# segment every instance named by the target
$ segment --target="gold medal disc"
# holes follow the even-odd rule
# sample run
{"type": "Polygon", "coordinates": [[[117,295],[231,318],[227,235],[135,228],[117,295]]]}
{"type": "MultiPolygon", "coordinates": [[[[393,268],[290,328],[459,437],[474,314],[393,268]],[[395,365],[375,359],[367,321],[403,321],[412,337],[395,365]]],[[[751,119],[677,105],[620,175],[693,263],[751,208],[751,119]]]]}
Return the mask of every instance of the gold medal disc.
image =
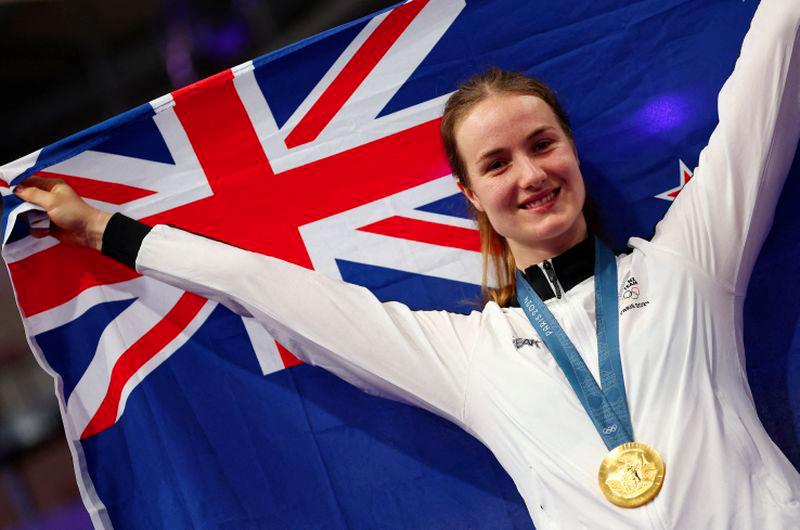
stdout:
{"type": "Polygon", "coordinates": [[[641,506],[653,499],[660,491],[665,475],[665,466],[660,456],[656,450],[646,444],[638,442],[629,442],[618,446],[608,453],[601,464],[598,476],[600,489],[609,501],[618,506],[626,508],[633,508],[641,506]]]}

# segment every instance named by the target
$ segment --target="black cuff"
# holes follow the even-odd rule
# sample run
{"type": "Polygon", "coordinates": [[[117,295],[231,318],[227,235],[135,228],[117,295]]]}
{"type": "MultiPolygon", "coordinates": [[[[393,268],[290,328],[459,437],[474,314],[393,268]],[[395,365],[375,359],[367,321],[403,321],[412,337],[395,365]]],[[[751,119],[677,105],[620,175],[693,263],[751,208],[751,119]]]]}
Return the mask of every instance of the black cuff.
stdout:
{"type": "Polygon", "coordinates": [[[143,241],[152,228],[152,227],[119,213],[114,213],[108,223],[103,235],[101,253],[108,256],[134,269],[137,256],[143,241]]]}

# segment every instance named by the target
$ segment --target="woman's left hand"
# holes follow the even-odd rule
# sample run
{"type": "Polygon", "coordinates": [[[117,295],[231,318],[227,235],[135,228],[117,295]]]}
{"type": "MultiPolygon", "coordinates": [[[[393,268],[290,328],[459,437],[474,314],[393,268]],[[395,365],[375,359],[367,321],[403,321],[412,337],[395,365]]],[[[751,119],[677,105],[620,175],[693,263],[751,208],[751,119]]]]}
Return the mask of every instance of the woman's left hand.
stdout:
{"type": "Polygon", "coordinates": [[[103,232],[112,214],[93,207],[87,203],[62,179],[31,176],[15,187],[14,193],[21,198],[44,209],[51,221],[50,229],[31,228],[32,237],[40,238],[51,235],[63,243],[93,248],[97,250],[101,249],[103,232]]]}

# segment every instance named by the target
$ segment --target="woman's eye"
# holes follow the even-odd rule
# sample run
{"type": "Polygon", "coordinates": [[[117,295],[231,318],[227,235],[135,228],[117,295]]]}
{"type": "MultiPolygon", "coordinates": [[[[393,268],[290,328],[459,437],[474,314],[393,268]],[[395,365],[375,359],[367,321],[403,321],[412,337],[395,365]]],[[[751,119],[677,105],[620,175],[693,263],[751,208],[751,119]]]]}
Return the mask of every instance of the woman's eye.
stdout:
{"type": "Polygon", "coordinates": [[[495,171],[500,169],[505,166],[505,161],[501,160],[494,160],[488,164],[486,168],[486,172],[490,172],[495,171]]]}
{"type": "Polygon", "coordinates": [[[553,142],[552,140],[540,140],[536,142],[535,142],[534,146],[535,150],[539,151],[543,150],[547,148],[554,143],[553,142]]]}

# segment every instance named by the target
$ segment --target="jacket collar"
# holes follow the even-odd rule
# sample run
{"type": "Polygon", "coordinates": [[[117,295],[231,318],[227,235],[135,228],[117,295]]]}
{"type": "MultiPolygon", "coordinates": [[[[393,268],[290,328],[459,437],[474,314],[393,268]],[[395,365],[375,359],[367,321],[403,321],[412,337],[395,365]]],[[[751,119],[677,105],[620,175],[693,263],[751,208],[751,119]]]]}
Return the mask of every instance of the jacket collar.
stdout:
{"type": "MultiPolygon", "coordinates": [[[[579,243],[549,260],[564,291],[568,291],[594,274],[595,248],[594,237],[590,236],[579,243]]],[[[540,264],[529,266],[524,272],[524,275],[535,291],[543,301],[553,298],[555,294],[540,264]]],[[[514,307],[519,307],[515,296],[510,305],[514,307]]]]}

